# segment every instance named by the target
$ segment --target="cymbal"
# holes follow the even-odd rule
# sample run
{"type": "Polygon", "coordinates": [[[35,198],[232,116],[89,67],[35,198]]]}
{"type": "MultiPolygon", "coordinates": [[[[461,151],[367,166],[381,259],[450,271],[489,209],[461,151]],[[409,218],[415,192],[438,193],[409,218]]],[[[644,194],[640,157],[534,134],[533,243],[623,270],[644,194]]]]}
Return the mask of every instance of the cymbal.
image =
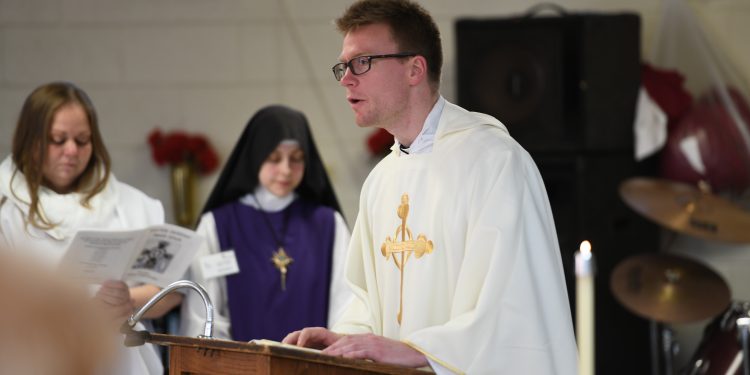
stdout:
{"type": "Polygon", "coordinates": [[[750,243],[750,214],[744,211],[732,203],[722,198],[701,190],[690,185],[666,180],[643,178],[632,178],[623,182],[619,189],[621,197],[633,209],[640,214],[657,223],[678,232],[706,239],[738,243],[750,243]]]}
{"type": "Polygon", "coordinates": [[[610,282],[611,290],[620,303],[637,315],[660,322],[673,323],[686,323],[698,321],[715,316],[725,309],[731,301],[729,286],[719,274],[698,262],[681,256],[658,253],[638,255],[628,258],[618,264],[613,271],[610,282]]]}

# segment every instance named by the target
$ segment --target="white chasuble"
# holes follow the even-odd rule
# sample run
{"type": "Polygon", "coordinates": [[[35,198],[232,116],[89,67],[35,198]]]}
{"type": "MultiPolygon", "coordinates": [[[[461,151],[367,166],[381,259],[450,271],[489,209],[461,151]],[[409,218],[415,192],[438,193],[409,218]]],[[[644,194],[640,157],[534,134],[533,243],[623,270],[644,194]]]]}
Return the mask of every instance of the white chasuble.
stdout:
{"type": "Polygon", "coordinates": [[[353,230],[345,274],[357,297],[333,330],[344,333],[374,333],[405,342],[450,371],[471,374],[577,374],[577,353],[559,248],[549,204],[542,180],[529,154],[517,144],[498,121],[488,116],[469,112],[447,102],[441,116],[432,151],[413,155],[399,154],[397,147],[373,169],[362,188],[358,217],[353,230]]]}

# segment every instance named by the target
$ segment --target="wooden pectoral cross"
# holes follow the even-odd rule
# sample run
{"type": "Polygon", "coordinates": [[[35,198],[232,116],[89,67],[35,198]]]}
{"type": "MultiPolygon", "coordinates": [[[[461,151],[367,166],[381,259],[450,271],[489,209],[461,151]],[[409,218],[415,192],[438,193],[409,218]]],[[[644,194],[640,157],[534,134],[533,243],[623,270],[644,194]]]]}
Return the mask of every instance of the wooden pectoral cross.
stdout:
{"type": "Polygon", "coordinates": [[[289,256],[281,246],[277,251],[273,253],[273,257],[271,259],[274,265],[279,271],[281,275],[281,283],[282,291],[286,290],[285,285],[287,270],[287,266],[295,260],[289,256]]]}
{"type": "Polygon", "coordinates": [[[397,214],[401,221],[401,225],[397,226],[393,241],[389,235],[381,247],[381,251],[387,261],[394,253],[393,260],[400,272],[400,298],[399,311],[397,316],[397,320],[400,326],[402,320],[403,302],[404,268],[409,258],[413,254],[418,258],[433,251],[433,243],[423,234],[418,235],[416,240],[413,239],[411,230],[406,225],[406,221],[409,213],[408,194],[403,194],[401,198],[401,203],[397,210],[397,214]],[[400,253],[400,260],[397,259],[395,253],[400,253]],[[400,233],[401,241],[396,242],[400,233]]]}

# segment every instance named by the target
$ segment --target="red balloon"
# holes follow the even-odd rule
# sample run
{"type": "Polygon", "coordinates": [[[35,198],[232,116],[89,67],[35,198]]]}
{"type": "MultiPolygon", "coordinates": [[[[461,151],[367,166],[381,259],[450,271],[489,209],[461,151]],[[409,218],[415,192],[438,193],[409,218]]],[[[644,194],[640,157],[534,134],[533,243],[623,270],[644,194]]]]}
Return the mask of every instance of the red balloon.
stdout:
{"type": "MultiPolygon", "coordinates": [[[[701,180],[708,182],[714,191],[730,191],[741,192],[750,187],[750,153],[734,120],[731,116],[726,103],[721,100],[718,93],[714,91],[700,99],[678,123],[670,129],[666,145],[661,154],[661,172],[664,177],[675,180],[693,184],[701,180]],[[704,172],[697,171],[690,163],[680,147],[681,141],[693,136],[697,142],[699,153],[705,168],[704,172]]],[[[750,132],[750,107],[740,94],[734,90],[728,90],[733,105],[744,122],[750,132]]]]}

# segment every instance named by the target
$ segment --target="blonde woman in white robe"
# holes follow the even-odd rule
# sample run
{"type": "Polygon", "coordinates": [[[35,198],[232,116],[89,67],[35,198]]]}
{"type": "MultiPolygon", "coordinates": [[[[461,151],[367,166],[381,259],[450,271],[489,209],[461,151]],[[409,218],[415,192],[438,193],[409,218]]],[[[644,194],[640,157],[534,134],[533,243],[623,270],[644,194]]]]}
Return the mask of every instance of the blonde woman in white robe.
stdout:
{"type": "MultiPolygon", "coordinates": [[[[130,186],[118,181],[110,171],[110,159],[99,130],[95,109],[85,92],[73,84],[66,82],[54,82],[38,87],[27,97],[20,114],[13,139],[12,154],[0,163],[0,248],[24,250],[24,254],[52,268],[56,267],[77,231],[83,229],[133,229],[163,223],[164,215],[161,203],[130,186]]],[[[94,299],[105,307],[111,319],[123,321],[160,290],[155,285],[130,285],[118,280],[108,280],[96,288],[94,299]]],[[[150,344],[128,349],[120,344],[118,366],[105,372],[119,374],[163,374],[163,365],[156,349],[150,344]]],[[[146,318],[158,317],[180,302],[182,296],[175,294],[150,311],[146,318]]],[[[122,341],[122,336],[112,331],[113,338],[122,341]]]]}

